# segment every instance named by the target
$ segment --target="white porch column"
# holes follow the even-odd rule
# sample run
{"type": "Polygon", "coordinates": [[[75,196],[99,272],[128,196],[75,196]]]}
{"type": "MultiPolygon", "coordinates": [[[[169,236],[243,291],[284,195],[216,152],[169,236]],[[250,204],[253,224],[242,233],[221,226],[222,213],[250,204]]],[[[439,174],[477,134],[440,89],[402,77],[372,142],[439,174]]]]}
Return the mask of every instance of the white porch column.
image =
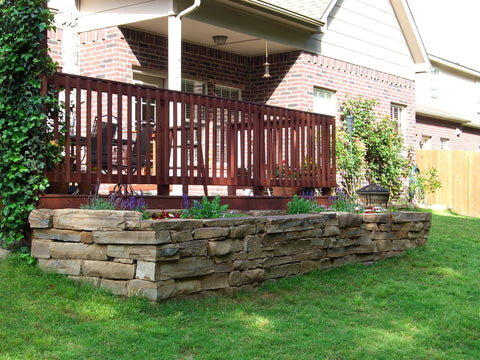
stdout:
{"type": "Polygon", "coordinates": [[[182,53],[181,50],[182,28],[182,22],[180,17],[175,15],[170,15],[168,18],[168,89],[173,90],[181,90],[181,77],[182,73],[181,62],[181,57],[182,53]]]}

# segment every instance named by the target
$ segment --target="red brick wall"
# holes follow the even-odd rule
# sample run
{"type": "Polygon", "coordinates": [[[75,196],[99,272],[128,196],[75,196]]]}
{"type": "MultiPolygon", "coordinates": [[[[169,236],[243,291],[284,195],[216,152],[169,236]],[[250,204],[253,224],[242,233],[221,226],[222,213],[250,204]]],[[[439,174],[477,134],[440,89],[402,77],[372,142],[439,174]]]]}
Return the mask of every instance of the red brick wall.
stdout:
{"type": "Polygon", "coordinates": [[[62,39],[63,33],[62,29],[57,29],[56,31],[52,30],[48,30],[47,34],[49,53],[50,57],[57,63],[60,68],[63,66],[62,55],[62,39]]]}
{"type": "Polygon", "coordinates": [[[468,128],[469,127],[462,128],[460,124],[456,124],[451,122],[431,118],[423,116],[417,116],[417,149],[423,136],[430,136],[431,140],[430,149],[440,149],[440,138],[448,139],[447,150],[457,150],[480,151],[480,129],[468,128]],[[456,129],[462,129],[461,135],[457,136],[456,129]]]}
{"type": "MultiPolygon", "coordinates": [[[[271,78],[263,78],[265,57],[261,56],[250,58],[222,51],[217,48],[210,48],[183,42],[182,47],[182,69],[184,78],[206,81],[209,94],[213,94],[216,84],[241,88],[243,100],[260,102],[309,111],[313,111],[313,91],[314,85],[336,91],[337,113],[340,113],[341,104],[347,94],[353,97],[360,95],[367,98],[375,98],[379,103],[377,109],[379,116],[390,114],[391,102],[405,105],[407,132],[406,144],[413,146],[417,144],[415,125],[415,92],[414,81],[402,78],[316,54],[296,52],[269,55],[271,78]]],[[[80,34],[80,74],[128,82],[132,82],[132,64],[166,72],[168,64],[168,49],[167,38],[134,30],[113,27],[80,34]]]]}
{"type": "Polygon", "coordinates": [[[295,52],[287,54],[274,55],[269,58],[271,78],[261,79],[262,70],[261,64],[265,58],[259,57],[253,69],[258,69],[253,76],[258,78],[256,85],[257,92],[254,97],[253,101],[262,101],[267,100],[268,104],[291,107],[313,112],[313,90],[315,86],[331,90],[336,93],[337,107],[337,119],[340,120],[341,105],[347,94],[351,97],[361,96],[367,98],[375,98],[379,103],[377,110],[379,116],[389,115],[391,102],[405,106],[405,123],[407,127],[406,142],[408,146],[414,146],[416,141],[415,120],[415,85],[414,81],[384,73],[363,67],[315,54],[295,52]]]}

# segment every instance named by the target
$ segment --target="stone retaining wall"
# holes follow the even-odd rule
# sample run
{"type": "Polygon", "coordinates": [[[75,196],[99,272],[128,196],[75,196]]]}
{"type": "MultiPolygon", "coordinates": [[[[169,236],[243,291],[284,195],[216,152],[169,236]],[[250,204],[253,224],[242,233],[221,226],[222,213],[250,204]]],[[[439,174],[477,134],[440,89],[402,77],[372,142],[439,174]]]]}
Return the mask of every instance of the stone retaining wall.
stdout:
{"type": "Polygon", "coordinates": [[[32,255],[38,259],[39,266],[45,270],[64,274],[107,289],[116,295],[139,295],[155,301],[212,293],[231,293],[239,289],[252,288],[268,280],[306,273],[318,268],[326,269],[356,262],[371,262],[402,254],[406,248],[412,248],[423,245],[427,241],[431,222],[431,213],[402,212],[385,214],[326,213],[307,215],[268,216],[203,219],[142,220],[139,212],[121,211],[66,209],[54,210],[40,209],[32,212],[29,219],[32,230],[32,255]]]}

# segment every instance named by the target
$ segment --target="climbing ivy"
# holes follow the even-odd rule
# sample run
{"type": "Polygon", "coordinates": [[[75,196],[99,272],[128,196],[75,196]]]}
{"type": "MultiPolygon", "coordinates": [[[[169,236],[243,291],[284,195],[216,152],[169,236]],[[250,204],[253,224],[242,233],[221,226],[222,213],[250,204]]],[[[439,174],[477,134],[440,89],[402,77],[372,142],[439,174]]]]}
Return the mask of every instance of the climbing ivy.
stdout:
{"type": "Polygon", "coordinates": [[[17,248],[25,239],[25,233],[28,214],[34,209],[39,195],[49,185],[45,175],[46,166],[58,160],[58,145],[46,138],[47,130],[47,110],[55,112],[56,106],[55,97],[50,93],[45,96],[41,94],[42,74],[52,73],[55,69],[55,65],[42,45],[46,35],[46,30],[52,27],[53,18],[50,12],[45,8],[43,0],[0,0],[0,71],[0,190],[2,210],[0,224],[1,237],[0,245],[4,247],[17,248]]]}

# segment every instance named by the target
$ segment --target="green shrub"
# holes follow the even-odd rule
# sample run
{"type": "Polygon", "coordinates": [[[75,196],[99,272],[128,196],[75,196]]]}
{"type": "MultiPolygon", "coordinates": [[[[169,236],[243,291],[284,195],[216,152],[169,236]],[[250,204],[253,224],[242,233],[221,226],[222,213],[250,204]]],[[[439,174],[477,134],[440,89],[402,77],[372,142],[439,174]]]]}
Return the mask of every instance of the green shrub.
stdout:
{"type": "Polygon", "coordinates": [[[287,203],[287,214],[309,214],[313,212],[321,212],[326,209],[322,206],[317,204],[313,198],[307,199],[303,197],[298,197],[298,195],[294,195],[293,200],[287,203]]]}
{"type": "Polygon", "coordinates": [[[227,212],[228,204],[220,205],[220,196],[218,195],[210,202],[205,195],[203,196],[201,204],[199,201],[194,201],[193,206],[189,207],[188,202],[185,194],[184,196],[184,209],[180,213],[180,217],[183,218],[204,219],[205,218],[217,218],[230,216],[227,212]]]}
{"type": "Polygon", "coordinates": [[[412,166],[412,159],[404,154],[408,151],[404,145],[403,137],[396,120],[387,115],[377,117],[374,107],[378,104],[376,100],[359,98],[353,99],[348,97],[344,100],[342,115],[345,120],[348,115],[354,116],[354,128],[351,135],[346,128],[346,120],[343,121],[343,126],[337,130],[337,141],[336,145],[337,155],[337,168],[342,178],[340,184],[350,197],[354,196],[355,190],[354,184],[360,184],[365,181],[369,183],[374,183],[390,190],[390,199],[395,200],[406,194],[405,184],[412,166]]]}

